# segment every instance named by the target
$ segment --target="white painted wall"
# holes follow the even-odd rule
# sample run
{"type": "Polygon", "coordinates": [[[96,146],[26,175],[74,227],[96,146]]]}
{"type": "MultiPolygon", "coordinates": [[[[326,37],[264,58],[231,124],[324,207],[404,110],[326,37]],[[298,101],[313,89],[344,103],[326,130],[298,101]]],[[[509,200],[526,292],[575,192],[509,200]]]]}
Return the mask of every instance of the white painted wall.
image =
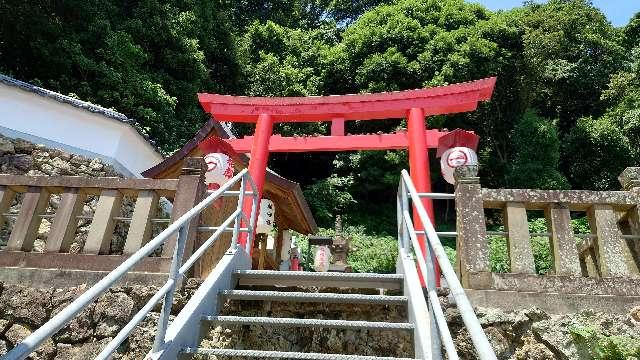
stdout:
{"type": "Polygon", "coordinates": [[[117,120],[79,108],[11,86],[0,83],[0,133],[13,138],[18,137],[55,148],[60,148],[73,153],[86,156],[99,157],[119,170],[130,176],[141,177],[140,173],[162,161],[162,156],[132,127],[117,120]]]}

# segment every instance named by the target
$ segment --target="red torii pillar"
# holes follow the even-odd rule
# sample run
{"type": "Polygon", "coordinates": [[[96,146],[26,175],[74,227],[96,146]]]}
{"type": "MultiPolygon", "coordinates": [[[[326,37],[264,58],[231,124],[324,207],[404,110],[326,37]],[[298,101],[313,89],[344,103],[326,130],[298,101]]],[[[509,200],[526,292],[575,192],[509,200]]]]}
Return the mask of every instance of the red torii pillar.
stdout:
{"type": "MultiPolygon", "coordinates": [[[[424,110],[421,108],[412,108],[408,111],[407,120],[407,125],[409,141],[408,150],[410,169],[410,175],[418,193],[427,193],[432,191],[431,184],[428,148],[426,144],[425,129],[426,131],[424,110]]],[[[421,200],[430,218],[431,222],[435,227],[435,219],[432,199],[428,198],[422,198],[421,200]]],[[[426,235],[419,235],[418,239],[422,252],[426,256],[430,256],[426,242],[426,235]]],[[[424,225],[420,220],[417,212],[414,207],[415,230],[420,231],[424,231],[424,225]]],[[[440,283],[440,270],[436,260],[434,258],[434,273],[437,287],[440,283]]]]}
{"type": "MultiPolygon", "coordinates": [[[[259,115],[256,124],[255,133],[251,150],[251,156],[248,167],[249,173],[253,179],[256,187],[255,191],[258,193],[258,201],[262,198],[266,174],[269,155],[269,141],[271,137],[273,129],[273,119],[271,115],[263,113],[259,115]]],[[[243,212],[249,219],[252,211],[252,197],[245,197],[243,205],[243,212]]],[[[248,237],[245,233],[239,237],[239,243],[242,248],[245,247],[248,237]]],[[[258,202],[257,206],[258,212],[260,207],[258,202]]],[[[241,227],[248,227],[246,223],[241,227]]],[[[252,247],[249,252],[253,253],[252,247]]],[[[259,215],[256,212],[256,217],[259,215]]]]}

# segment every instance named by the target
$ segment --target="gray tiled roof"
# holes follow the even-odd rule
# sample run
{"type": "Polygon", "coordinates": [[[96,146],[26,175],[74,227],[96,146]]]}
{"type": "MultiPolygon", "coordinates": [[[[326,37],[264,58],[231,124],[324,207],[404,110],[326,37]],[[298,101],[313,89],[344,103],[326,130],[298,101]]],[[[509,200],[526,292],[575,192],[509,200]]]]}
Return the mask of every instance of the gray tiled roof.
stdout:
{"type": "Polygon", "coordinates": [[[135,119],[128,118],[127,116],[114,110],[105,108],[97,105],[39,87],[26,82],[21,81],[3,74],[0,74],[0,83],[15,87],[20,89],[26,91],[45,97],[94,113],[99,114],[103,116],[129,125],[132,127],[149,143],[160,153],[161,153],[160,149],[156,146],[155,142],[151,140],[144,130],[135,119]]]}

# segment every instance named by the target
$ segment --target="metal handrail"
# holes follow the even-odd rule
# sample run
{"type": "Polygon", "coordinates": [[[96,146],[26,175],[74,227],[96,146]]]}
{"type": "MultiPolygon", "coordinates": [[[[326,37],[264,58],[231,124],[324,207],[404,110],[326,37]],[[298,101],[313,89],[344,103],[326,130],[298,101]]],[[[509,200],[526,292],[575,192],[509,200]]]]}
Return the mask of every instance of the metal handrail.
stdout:
{"type": "MultiPolygon", "coordinates": [[[[106,346],[95,359],[108,359],[111,355],[163,297],[164,299],[154,343],[153,351],[157,351],[163,346],[175,289],[181,278],[216,240],[235,219],[233,239],[230,250],[238,251],[237,238],[245,195],[251,194],[252,200],[252,211],[247,228],[253,229],[257,211],[258,195],[255,184],[245,168],[222,186],[180,217],[159,234],[112,271],[22,341],[13,349],[3,356],[4,360],[20,360],[24,359],[44,342],[62,328],[117,282],[139,262],[151,254],[168,240],[174,233],[178,232],[178,236],[167,281],[156,293],[106,346]],[[188,229],[190,221],[220,197],[229,195],[229,189],[239,181],[241,181],[241,189],[237,194],[239,198],[237,210],[226,219],[216,232],[209,237],[190,257],[181,267],[183,253],[187,239],[188,229]],[[252,187],[250,192],[245,191],[245,182],[247,178],[252,187]]],[[[250,249],[254,236],[250,233],[247,239],[247,248],[250,249]]]]}
{"type": "Polygon", "coordinates": [[[448,200],[455,199],[455,194],[449,193],[418,193],[419,197],[423,198],[427,198],[437,200],[448,200]]]}
{"type": "MultiPolygon", "coordinates": [[[[456,359],[455,346],[450,334],[437,296],[431,261],[431,256],[424,256],[417,239],[418,233],[414,228],[408,205],[408,199],[410,198],[417,213],[418,217],[424,228],[423,232],[426,236],[429,253],[434,255],[447,282],[450,292],[453,297],[480,359],[485,360],[497,360],[496,356],[465,292],[450,263],[438,236],[422,203],[420,195],[417,191],[407,171],[403,169],[399,187],[398,206],[402,207],[398,210],[398,223],[400,227],[399,232],[399,246],[408,250],[413,249],[416,255],[418,266],[427,279],[427,296],[429,300],[431,314],[436,324],[435,329],[440,336],[438,340],[442,341],[449,359],[456,359]],[[408,236],[404,235],[406,230],[408,236]]],[[[439,347],[433,346],[433,358],[441,358],[439,347]]]]}

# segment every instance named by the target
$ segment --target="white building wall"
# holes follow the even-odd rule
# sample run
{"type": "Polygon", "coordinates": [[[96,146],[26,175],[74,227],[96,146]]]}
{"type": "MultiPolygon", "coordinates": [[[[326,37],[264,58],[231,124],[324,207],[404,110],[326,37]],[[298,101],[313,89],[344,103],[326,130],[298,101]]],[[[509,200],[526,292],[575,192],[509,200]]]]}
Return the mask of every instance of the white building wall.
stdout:
{"type": "Polygon", "coordinates": [[[11,137],[20,137],[52,147],[57,147],[76,154],[101,158],[106,162],[111,164],[118,170],[130,176],[141,177],[141,172],[162,161],[162,156],[132,127],[120,121],[45,97],[0,83],[0,134],[11,137]]]}

